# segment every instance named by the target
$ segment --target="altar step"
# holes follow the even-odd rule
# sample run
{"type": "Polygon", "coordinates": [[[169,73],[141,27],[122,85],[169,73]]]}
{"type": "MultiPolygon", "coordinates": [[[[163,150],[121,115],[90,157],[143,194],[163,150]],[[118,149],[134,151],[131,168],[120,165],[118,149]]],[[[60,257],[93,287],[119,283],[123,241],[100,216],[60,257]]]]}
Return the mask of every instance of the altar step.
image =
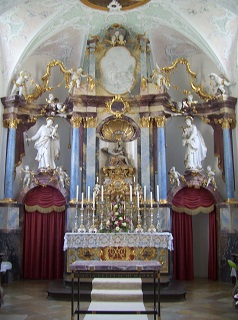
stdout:
{"type": "MultiPolygon", "coordinates": [[[[161,283],[160,298],[161,302],[176,302],[185,300],[186,292],[183,286],[177,281],[169,281],[171,282],[161,283]]],[[[48,296],[54,299],[59,299],[70,300],[71,296],[71,283],[63,279],[61,280],[54,280],[49,283],[47,290],[48,296]]],[[[91,301],[92,279],[84,279],[80,281],[81,301],[91,301]]],[[[143,298],[145,302],[153,302],[153,284],[150,279],[143,279],[142,284],[143,298]]]]}

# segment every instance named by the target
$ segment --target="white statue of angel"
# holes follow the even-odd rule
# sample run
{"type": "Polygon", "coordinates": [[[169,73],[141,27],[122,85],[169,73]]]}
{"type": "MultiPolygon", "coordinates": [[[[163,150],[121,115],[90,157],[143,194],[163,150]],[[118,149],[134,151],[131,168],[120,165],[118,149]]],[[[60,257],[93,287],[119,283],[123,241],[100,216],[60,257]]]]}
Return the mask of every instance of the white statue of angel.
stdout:
{"type": "Polygon", "coordinates": [[[72,93],[74,87],[79,88],[81,83],[81,77],[87,77],[86,73],[85,75],[82,68],[80,66],[77,70],[73,69],[70,70],[71,76],[71,80],[69,84],[69,88],[68,92],[71,93],[72,93]]]}
{"type": "Polygon", "coordinates": [[[155,83],[157,88],[162,88],[162,91],[164,91],[164,86],[167,90],[169,89],[169,85],[168,85],[164,76],[162,73],[160,68],[156,62],[156,69],[153,71],[152,78],[153,79],[155,83]]]}
{"type": "Polygon", "coordinates": [[[182,179],[183,181],[184,177],[177,171],[176,171],[174,166],[172,166],[169,172],[169,176],[170,182],[172,186],[178,186],[176,187],[180,186],[180,179],[182,179]]]}
{"type": "Polygon", "coordinates": [[[208,75],[211,80],[215,81],[215,85],[217,88],[217,93],[225,94],[226,93],[226,89],[225,88],[230,86],[232,83],[227,80],[224,76],[219,76],[215,73],[211,73],[208,75]]]}
{"type": "Polygon", "coordinates": [[[13,89],[12,87],[11,95],[17,94],[17,91],[19,95],[23,95],[23,90],[25,86],[27,81],[29,80],[31,75],[28,72],[24,71],[20,71],[18,78],[14,82],[13,89]]]}

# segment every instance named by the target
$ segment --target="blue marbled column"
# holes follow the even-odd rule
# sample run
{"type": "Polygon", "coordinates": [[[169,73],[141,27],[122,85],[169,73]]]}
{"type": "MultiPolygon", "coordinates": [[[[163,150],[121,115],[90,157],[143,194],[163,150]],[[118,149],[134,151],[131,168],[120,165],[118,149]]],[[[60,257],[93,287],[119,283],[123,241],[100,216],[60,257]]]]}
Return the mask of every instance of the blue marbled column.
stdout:
{"type": "Polygon", "coordinates": [[[5,199],[13,199],[14,183],[14,173],[15,159],[15,155],[16,135],[16,128],[10,125],[10,127],[8,133],[8,138],[7,153],[6,162],[5,181],[5,199]]]}
{"type": "Polygon", "coordinates": [[[166,161],[165,140],[165,129],[164,125],[166,120],[165,117],[160,117],[156,119],[157,127],[157,183],[159,186],[159,194],[160,202],[165,203],[167,202],[167,178],[166,161]]]}
{"type": "Polygon", "coordinates": [[[95,173],[96,167],[96,128],[87,128],[87,134],[86,153],[86,184],[87,188],[89,185],[90,187],[91,194],[95,184],[95,180],[96,172],[95,173]]]}
{"type": "Polygon", "coordinates": [[[80,136],[79,129],[82,118],[80,117],[74,117],[70,120],[73,125],[72,134],[72,138],[71,159],[71,163],[70,184],[70,200],[72,201],[76,199],[76,191],[78,185],[79,187],[79,196],[81,193],[81,183],[80,162],[80,145],[83,141],[80,141],[80,136]]]}
{"type": "Polygon", "coordinates": [[[224,154],[224,162],[225,176],[226,188],[226,192],[227,200],[232,199],[234,199],[234,176],[233,169],[232,152],[231,139],[230,134],[230,130],[228,126],[227,121],[226,120],[224,124],[223,122],[223,134],[224,154]]]}
{"type": "Polygon", "coordinates": [[[149,128],[141,128],[141,146],[143,146],[141,149],[141,183],[142,187],[146,186],[146,191],[147,199],[149,196],[151,187],[150,184],[150,137],[149,128]]]}

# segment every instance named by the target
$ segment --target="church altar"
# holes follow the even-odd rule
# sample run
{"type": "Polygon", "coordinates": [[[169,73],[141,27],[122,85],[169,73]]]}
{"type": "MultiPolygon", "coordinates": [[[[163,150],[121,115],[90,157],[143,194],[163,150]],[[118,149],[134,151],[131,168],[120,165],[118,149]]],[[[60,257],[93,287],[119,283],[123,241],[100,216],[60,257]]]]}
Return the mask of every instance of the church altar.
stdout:
{"type": "Polygon", "coordinates": [[[160,262],[162,266],[161,269],[161,273],[168,274],[169,272],[169,251],[173,251],[173,238],[171,233],[167,232],[145,233],[147,232],[139,233],[125,233],[66,233],[64,237],[64,251],[67,251],[67,272],[69,272],[69,266],[77,260],[125,260],[129,261],[138,260],[155,260],[160,262]]]}

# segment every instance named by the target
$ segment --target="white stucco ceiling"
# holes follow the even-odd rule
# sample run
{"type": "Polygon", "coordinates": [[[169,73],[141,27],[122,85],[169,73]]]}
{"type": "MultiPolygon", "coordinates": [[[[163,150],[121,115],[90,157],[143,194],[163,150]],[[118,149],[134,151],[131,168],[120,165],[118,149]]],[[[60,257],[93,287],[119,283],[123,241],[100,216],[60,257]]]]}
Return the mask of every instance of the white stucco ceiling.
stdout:
{"type": "Polygon", "coordinates": [[[0,25],[1,47],[0,56],[2,77],[5,81],[2,88],[5,94],[9,87],[11,78],[26,64],[32,68],[36,75],[41,76],[40,71],[51,59],[59,59],[69,68],[79,66],[82,62],[87,37],[96,35],[116,22],[120,24],[137,34],[145,34],[150,39],[153,58],[160,66],[168,65],[178,57],[185,57],[195,62],[197,56],[201,56],[214,64],[220,72],[225,74],[231,81],[235,81],[235,70],[237,55],[238,0],[203,0],[199,1],[189,0],[151,0],[146,4],[135,9],[124,11],[114,11],[108,12],[90,8],[78,0],[58,0],[54,1],[48,0],[0,0],[0,25]]]}

